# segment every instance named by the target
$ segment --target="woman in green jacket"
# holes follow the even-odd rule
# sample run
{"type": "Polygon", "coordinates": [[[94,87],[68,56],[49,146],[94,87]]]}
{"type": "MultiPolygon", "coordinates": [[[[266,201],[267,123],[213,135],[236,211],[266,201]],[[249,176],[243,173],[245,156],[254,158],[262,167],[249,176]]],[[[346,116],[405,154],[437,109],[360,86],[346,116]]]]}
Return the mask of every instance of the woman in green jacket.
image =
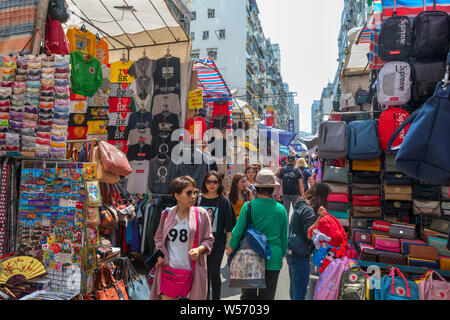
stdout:
{"type": "MultiPolygon", "coordinates": [[[[288,220],[287,213],[283,205],[271,198],[275,187],[279,185],[272,171],[268,169],[263,169],[257,174],[254,185],[259,198],[250,201],[251,207],[251,217],[252,223],[255,228],[266,236],[271,252],[271,259],[265,261],[265,275],[266,289],[242,289],[242,300],[274,300],[279,274],[282,267],[282,259],[285,255],[287,249],[288,235],[288,220]]],[[[229,243],[228,253],[237,248],[242,238],[247,226],[247,203],[245,203],[241,211],[235,227],[234,228],[229,243]]]]}

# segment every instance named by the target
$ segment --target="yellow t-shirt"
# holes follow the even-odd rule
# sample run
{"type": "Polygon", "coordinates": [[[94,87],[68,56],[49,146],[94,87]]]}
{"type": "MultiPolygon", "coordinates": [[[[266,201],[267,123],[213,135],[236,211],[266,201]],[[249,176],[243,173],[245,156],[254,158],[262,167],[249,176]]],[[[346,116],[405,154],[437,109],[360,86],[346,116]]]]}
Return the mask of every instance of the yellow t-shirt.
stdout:
{"type": "Polygon", "coordinates": [[[133,65],[133,61],[128,61],[124,63],[121,61],[111,63],[110,69],[111,73],[110,82],[113,83],[126,83],[131,84],[134,79],[134,77],[128,74],[128,69],[133,65]]]}
{"type": "Polygon", "coordinates": [[[88,30],[84,32],[79,29],[73,28],[69,28],[66,35],[68,39],[71,52],[79,50],[83,53],[89,53],[92,57],[96,57],[96,38],[94,34],[88,30]]]}

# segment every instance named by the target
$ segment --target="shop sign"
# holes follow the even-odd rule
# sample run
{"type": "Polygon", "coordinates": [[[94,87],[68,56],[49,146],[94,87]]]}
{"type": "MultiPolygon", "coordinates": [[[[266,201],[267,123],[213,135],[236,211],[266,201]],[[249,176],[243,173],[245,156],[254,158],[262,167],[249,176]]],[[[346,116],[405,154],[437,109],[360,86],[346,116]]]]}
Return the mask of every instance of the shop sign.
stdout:
{"type": "Polygon", "coordinates": [[[188,106],[190,110],[193,109],[198,109],[203,107],[203,90],[201,89],[197,89],[199,90],[190,91],[188,94],[188,106]]]}

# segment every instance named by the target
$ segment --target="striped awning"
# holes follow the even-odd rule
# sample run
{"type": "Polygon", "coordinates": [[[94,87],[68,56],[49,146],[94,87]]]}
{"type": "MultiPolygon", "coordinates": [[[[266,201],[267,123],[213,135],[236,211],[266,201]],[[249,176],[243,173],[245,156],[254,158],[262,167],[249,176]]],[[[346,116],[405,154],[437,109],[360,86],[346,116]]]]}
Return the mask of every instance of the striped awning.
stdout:
{"type": "Polygon", "coordinates": [[[210,102],[217,100],[225,100],[223,99],[231,100],[232,96],[229,89],[224,80],[213,60],[209,57],[205,58],[195,60],[193,69],[198,71],[198,88],[203,90],[203,95],[204,101],[210,102]]]}
{"type": "MultiPolygon", "coordinates": [[[[382,22],[393,15],[394,4],[394,0],[373,0],[374,31],[372,35],[370,53],[370,69],[381,69],[386,62],[380,59],[378,55],[378,38],[381,30],[382,22]]],[[[406,15],[412,19],[420,13],[424,11],[424,0],[396,0],[396,12],[398,16],[406,15]]],[[[436,0],[436,10],[450,13],[450,0],[436,0]]],[[[433,0],[426,0],[426,10],[429,11],[433,10],[433,0]]]]}
{"type": "Polygon", "coordinates": [[[369,18],[367,23],[365,27],[361,32],[356,43],[356,44],[367,43],[371,43],[372,39],[372,35],[374,31],[374,18],[372,14],[369,18]]]}

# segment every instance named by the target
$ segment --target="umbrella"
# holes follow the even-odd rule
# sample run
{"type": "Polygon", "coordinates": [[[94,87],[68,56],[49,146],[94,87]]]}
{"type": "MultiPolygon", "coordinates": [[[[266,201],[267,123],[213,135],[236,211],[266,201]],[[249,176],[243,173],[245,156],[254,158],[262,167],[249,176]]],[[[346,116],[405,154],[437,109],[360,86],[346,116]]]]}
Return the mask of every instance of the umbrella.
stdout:
{"type": "Polygon", "coordinates": [[[251,151],[257,152],[258,150],[259,149],[252,144],[248,142],[241,141],[240,140],[239,145],[250,150],[251,151]]]}

